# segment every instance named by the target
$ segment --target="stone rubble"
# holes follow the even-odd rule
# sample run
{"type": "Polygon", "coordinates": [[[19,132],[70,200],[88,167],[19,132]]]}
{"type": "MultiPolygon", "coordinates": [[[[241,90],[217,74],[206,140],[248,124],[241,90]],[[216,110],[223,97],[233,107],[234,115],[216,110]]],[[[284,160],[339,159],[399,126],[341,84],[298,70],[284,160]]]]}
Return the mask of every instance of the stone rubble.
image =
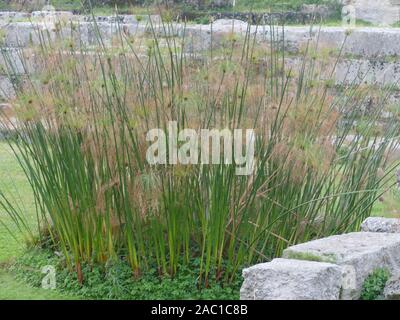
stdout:
{"type": "Polygon", "coordinates": [[[400,275],[398,274],[396,275],[391,277],[387,283],[385,287],[383,295],[385,300],[400,300],[400,275]]]}
{"type": "Polygon", "coordinates": [[[361,225],[361,230],[365,232],[371,232],[392,233],[400,233],[400,219],[392,218],[370,217],[369,216],[361,225]]]}
{"type": "MultiPolygon", "coordinates": [[[[205,50],[209,50],[211,46],[217,49],[232,32],[243,35],[248,31],[252,34],[257,33],[257,42],[268,42],[272,31],[270,26],[255,26],[241,20],[229,19],[217,19],[212,25],[199,25],[174,23],[174,27],[166,31],[160,24],[160,16],[155,15],[151,16],[123,15],[116,17],[101,16],[96,18],[96,27],[93,22],[93,17],[76,15],[66,12],[51,12],[45,13],[41,11],[30,14],[13,12],[0,12],[0,43],[3,48],[23,48],[40,43],[39,31],[48,32],[50,39],[54,39],[59,35],[69,38],[78,47],[81,43],[86,46],[98,45],[97,29],[105,44],[111,45],[113,37],[122,30],[129,37],[148,35],[152,28],[160,37],[169,36],[181,37],[185,32],[185,54],[199,54],[205,50]],[[64,22],[56,26],[51,24],[52,19],[46,20],[46,14],[51,18],[60,19],[64,22]]],[[[335,70],[334,79],[336,85],[364,84],[377,86],[396,85],[400,82],[400,32],[393,28],[376,28],[364,27],[351,30],[341,27],[332,27],[286,26],[283,31],[281,27],[277,27],[273,30],[276,41],[282,41],[290,55],[285,61],[296,69],[302,66],[301,52],[308,42],[318,39],[320,50],[329,50],[331,56],[337,56],[339,50],[343,44],[342,57],[339,61],[335,70]]],[[[390,91],[390,103],[397,104],[400,99],[400,95],[390,91]]],[[[0,57],[0,68],[2,63],[0,57]]]]}
{"type": "Polygon", "coordinates": [[[342,270],[339,266],[328,263],[320,263],[316,262],[285,259],[274,259],[272,262],[260,264],[254,266],[243,270],[243,275],[245,280],[240,291],[241,300],[338,300],[340,295],[342,270]]]}
{"type": "MultiPolygon", "coordinates": [[[[66,13],[48,13],[57,17],[67,16],[69,21],[53,27],[51,23],[47,23],[40,20],[29,21],[31,14],[17,13],[0,13],[0,45],[10,50],[14,48],[23,48],[40,43],[38,31],[48,32],[50,39],[54,39],[59,35],[69,38],[78,47],[81,43],[86,46],[98,45],[97,28],[105,44],[111,45],[113,37],[121,30],[129,37],[148,35],[151,31],[149,19],[156,34],[162,37],[171,36],[181,37],[185,31],[185,54],[200,54],[211,47],[217,48],[233,33],[244,35],[248,29],[252,35],[257,31],[257,42],[270,42],[271,27],[267,26],[249,26],[247,22],[233,19],[221,19],[214,21],[213,25],[200,25],[188,24],[185,29],[183,24],[175,23],[173,28],[166,31],[160,24],[160,16],[144,16],[122,15],[117,18],[113,17],[96,17],[96,27],[91,17],[70,15],[66,13]],[[9,21],[10,17],[17,20],[9,21]]],[[[307,26],[286,26],[283,33],[281,26],[274,29],[274,37],[285,45],[286,49],[291,53],[285,62],[294,66],[294,70],[302,66],[301,52],[308,42],[318,40],[321,50],[328,50],[331,56],[337,56],[339,50],[343,43],[342,57],[338,62],[334,75],[335,85],[350,84],[362,84],[382,86],[389,85],[397,85],[400,80],[400,32],[393,28],[378,28],[362,27],[350,31],[342,27],[320,27],[311,28],[307,26]]],[[[397,90],[389,93],[391,104],[396,105],[400,100],[400,95],[397,90]]],[[[32,13],[39,18],[43,12],[32,13]]],[[[3,88],[7,87],[2,79],[3,88]]],[[[0,92],[0,98],[5,96],[0,92]]],[[[0,57],[0,68],[2,63],[0,57]]]]}
{"type": "Polygon", "coordinates": [[[356,275],[354,285],[342,290],[342,299],[359,299],[363,284],[368,275],[376,269],[385,266],[393,273],[400,269],[400,234],[388,233],[358,232],[346,234],[333,236],[312,241],[287,248],[283,253],[283,258],[292,259],[312,260],[316,261],[333,263],[338,265],[347,266],[351,269],[353,268],[356,275]]]}
{"type": "Polygon", "coordinates": [[[395,23],[400,20],[400,1],[396,0],[344,0],[343,3],[347,5],[352,5],[355,9],[356,19],[366,21],[374,24],[387,26],[395,23]]]}
{"type": "Polygon", "coordinates": [[[292,246],[283,251],[282,259],[275,259],[270,262],[259,264],[243,270],[244,281],[241,290],[241,299],[278,300],[331,299],[352,300],[359,299],[365,279],[373,272],[381,267],[389,270],[392,277],[387,283],[384,293],[385,299],[400,299],[400,231],[397,227],[398,220],[394,219],[374,218],[367,218],[362,225],[364,231],[332,236],[292,246]],[[368,232],[372,230],[376,232],[368,232]]]}

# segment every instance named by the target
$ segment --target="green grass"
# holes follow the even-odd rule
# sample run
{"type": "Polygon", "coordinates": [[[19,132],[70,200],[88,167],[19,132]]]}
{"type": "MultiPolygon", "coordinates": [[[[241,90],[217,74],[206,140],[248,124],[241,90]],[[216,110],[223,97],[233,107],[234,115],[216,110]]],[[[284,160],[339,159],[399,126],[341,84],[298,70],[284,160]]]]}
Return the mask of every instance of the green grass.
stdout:
{"type": "MultiPolygon", "coordinates": [[[[27,217],[29,222],[33,224],[35,222],[34,203],[32,192],[25,175],[19,166],[9,147],[4,142],[0,142],[0,186],[14,198],[18,203],[23,204],[24,211],[27,217]]],[[[0,207],[0,263],[5,262],[22,253],[24,247],[23,236],[18,230],[16,226],[8,215],[0,207]],[[15,234],[16,239],[11,236],[7,229],[7,228],[15,234]]]]}
{"type": "MultiPolygon", "coordinates": [[[[0,289],[0,300],[9,299],[20,299],[24,300],[35,299],[65,299],[70,298],[55,292],[31,287],[25,283],[16,280],[12,273],[8,271],[7,267],[14,259],[22,254],[25,248],[23,235],[18,230],[13,222],[4,211],[0,208],[0,289]],[[12,231],[16,239],[12,237],[9,231],[12,231]]],[[[33,224],[35,221],[33,196],[29,185],[24,174],[18,164],[10,149],[4,142],[0,142],[0,184],[3,189],[19,195],[16,200],[24,204],[26,214],[29,222],[33,224]]]]}
{"type": "Polygon", "coordinates": [[[57,300],[64,299],[62,300],[73,299],[68,296],[62,295],[56,292],[32,287],[23,282],[16,280],[12,274],[0,269],[0,300],[57,300]]]}
{"type": "Polygon", "coordinates": [[[393,188],[384,194],[379,200],[375,202],[372,213],[372,216],[392,218],[400,218],[400,191],[393,188]]]}

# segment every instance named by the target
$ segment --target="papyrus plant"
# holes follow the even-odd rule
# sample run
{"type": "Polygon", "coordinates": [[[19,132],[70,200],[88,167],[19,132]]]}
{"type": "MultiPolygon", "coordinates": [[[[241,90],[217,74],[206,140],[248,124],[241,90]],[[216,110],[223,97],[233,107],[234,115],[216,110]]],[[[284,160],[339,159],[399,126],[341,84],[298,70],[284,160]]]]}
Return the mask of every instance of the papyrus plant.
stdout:
{"type": "MultiPolygon", "coordinates": [[[[81,263],[104,264],[111,259],[127,259],[135,277],[140,277],[142,271],[156,267],[160,275],[173,276],[181,265],[197,259],[200,265],[199,284],[207,286],[211,276],[218,281],[228,284],[242,267],[277,256],[289,245],[332,234],[356,230],[363,219],[370,215],[373,203],[390,185],[394,167],[386,158],[397,145],[399,125],[395,118],[381,122],[387,94],[383,93],[371,111],[361,109],[367,92],[355,84],[338,90],[334,85],[334,68],[340,56],[322,61],[308,51],[318,52],[318,43],[310,41],[297,63],[293,62],[275,35],[279,31],[274,25],[267,28],[271,36],[261,37],[252,29],[242,36],[213,34],[210,45],[194,53],[186,49],[193,39],[173,36],[175,24],[148,25],[146,34],[130,35],[121,25],[110,44],[106,44],[96,24],[97,45],[89,47],[57,29],[51,38],[42,32],[39,44],[18,52],[24,67],[22,74],[4,49],[7,73],[16,91],[12,115],[3,115],[2,126],[11,130],[8,141],[31,185],[37,205],[39,236],[48,235],[65,256],[68,267],[76,272],[82,282],[81,263]],[[236,176],[234,165],[149,165],[146,161],[146,131],[155,128],[166,129],[167,121],[177,121],[179,129],[226,128],[254,128],[256,132],[256,166],[251,176],[236,176]]],[[[0,192],[0,203],[24,230],[24,214],[0,192]]]]}

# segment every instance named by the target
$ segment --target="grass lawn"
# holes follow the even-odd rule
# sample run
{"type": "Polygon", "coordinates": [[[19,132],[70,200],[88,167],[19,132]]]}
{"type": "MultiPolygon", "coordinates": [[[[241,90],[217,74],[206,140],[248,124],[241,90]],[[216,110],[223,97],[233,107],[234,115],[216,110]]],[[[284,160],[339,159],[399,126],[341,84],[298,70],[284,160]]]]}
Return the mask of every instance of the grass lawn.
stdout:
{"type": "MultiPolygon", "coordinates": [[[[14,200],[20,204],[27,216],[27,220],[33,225],[35,220],[34,211],[34,203],[32,193],[29,185],[22,171],[12,153],[11,149],[2,141],[0,144],[0,189],[8,194],[13,196],[14,200]]],[[[2,263],[6,262],[22,252],[23,248],[23,237],[7,214],[0,207],[0,262],[2,263]],[[7,230],[8,229],[17,235],[17,239],[14,239],[7,230]]]]}
{"type": "MultiPolygon", "coordinates": [[[[33,288],[16,280],[11,273],[7,270],[7,266],[14,258],[22,253],[24,249],[24,243],[22,235],[15,226],[10,218],[6,214],[0,207],[0,300],[9,299],[67,299],[67,297],[48,290],[33,288]],[[17,235],[16,239],[12,237],[7,228],[17,235]]],[[[15,201],[19,202],[26,213],[29,222],[33,225],[35,222],[34,203],[32,193],[29,185],[22,171],[17,162],[12,154],[10,149],[4,142],[0,142],[0,186],[1,190],[14,194],[15,201]]]]}
{"type": "Polygon", "coordinates": [[[375,203],[372,216],[375,216],[391,218],[400,218],[400,191],[396,189],[395,190],[391,190],[386,193],[382,198],[375,203]]]}
{"type": "Polygon", "coordinates": [[[26,284],[16,280],[13,275],[6,271],[0,269],[0,300],[59,300],[74,299],[71,297],[65,296],[53,291],[30,287],[30,286],[26,284]]]}

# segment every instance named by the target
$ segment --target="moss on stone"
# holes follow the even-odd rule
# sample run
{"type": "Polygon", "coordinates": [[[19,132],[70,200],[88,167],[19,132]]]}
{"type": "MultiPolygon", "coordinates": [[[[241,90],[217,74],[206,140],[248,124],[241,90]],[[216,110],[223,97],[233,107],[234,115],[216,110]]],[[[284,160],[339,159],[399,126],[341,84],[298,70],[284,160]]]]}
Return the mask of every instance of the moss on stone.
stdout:
{"type": "Polygon", "coordinates": [[[308,252],[297,252],[289,251],[287,254],[287,258],[291,259],[302,260],[319,262],[323,262],[336,263],[336,256],[333,254],[326,254],[318,255],[308,252]]]}

